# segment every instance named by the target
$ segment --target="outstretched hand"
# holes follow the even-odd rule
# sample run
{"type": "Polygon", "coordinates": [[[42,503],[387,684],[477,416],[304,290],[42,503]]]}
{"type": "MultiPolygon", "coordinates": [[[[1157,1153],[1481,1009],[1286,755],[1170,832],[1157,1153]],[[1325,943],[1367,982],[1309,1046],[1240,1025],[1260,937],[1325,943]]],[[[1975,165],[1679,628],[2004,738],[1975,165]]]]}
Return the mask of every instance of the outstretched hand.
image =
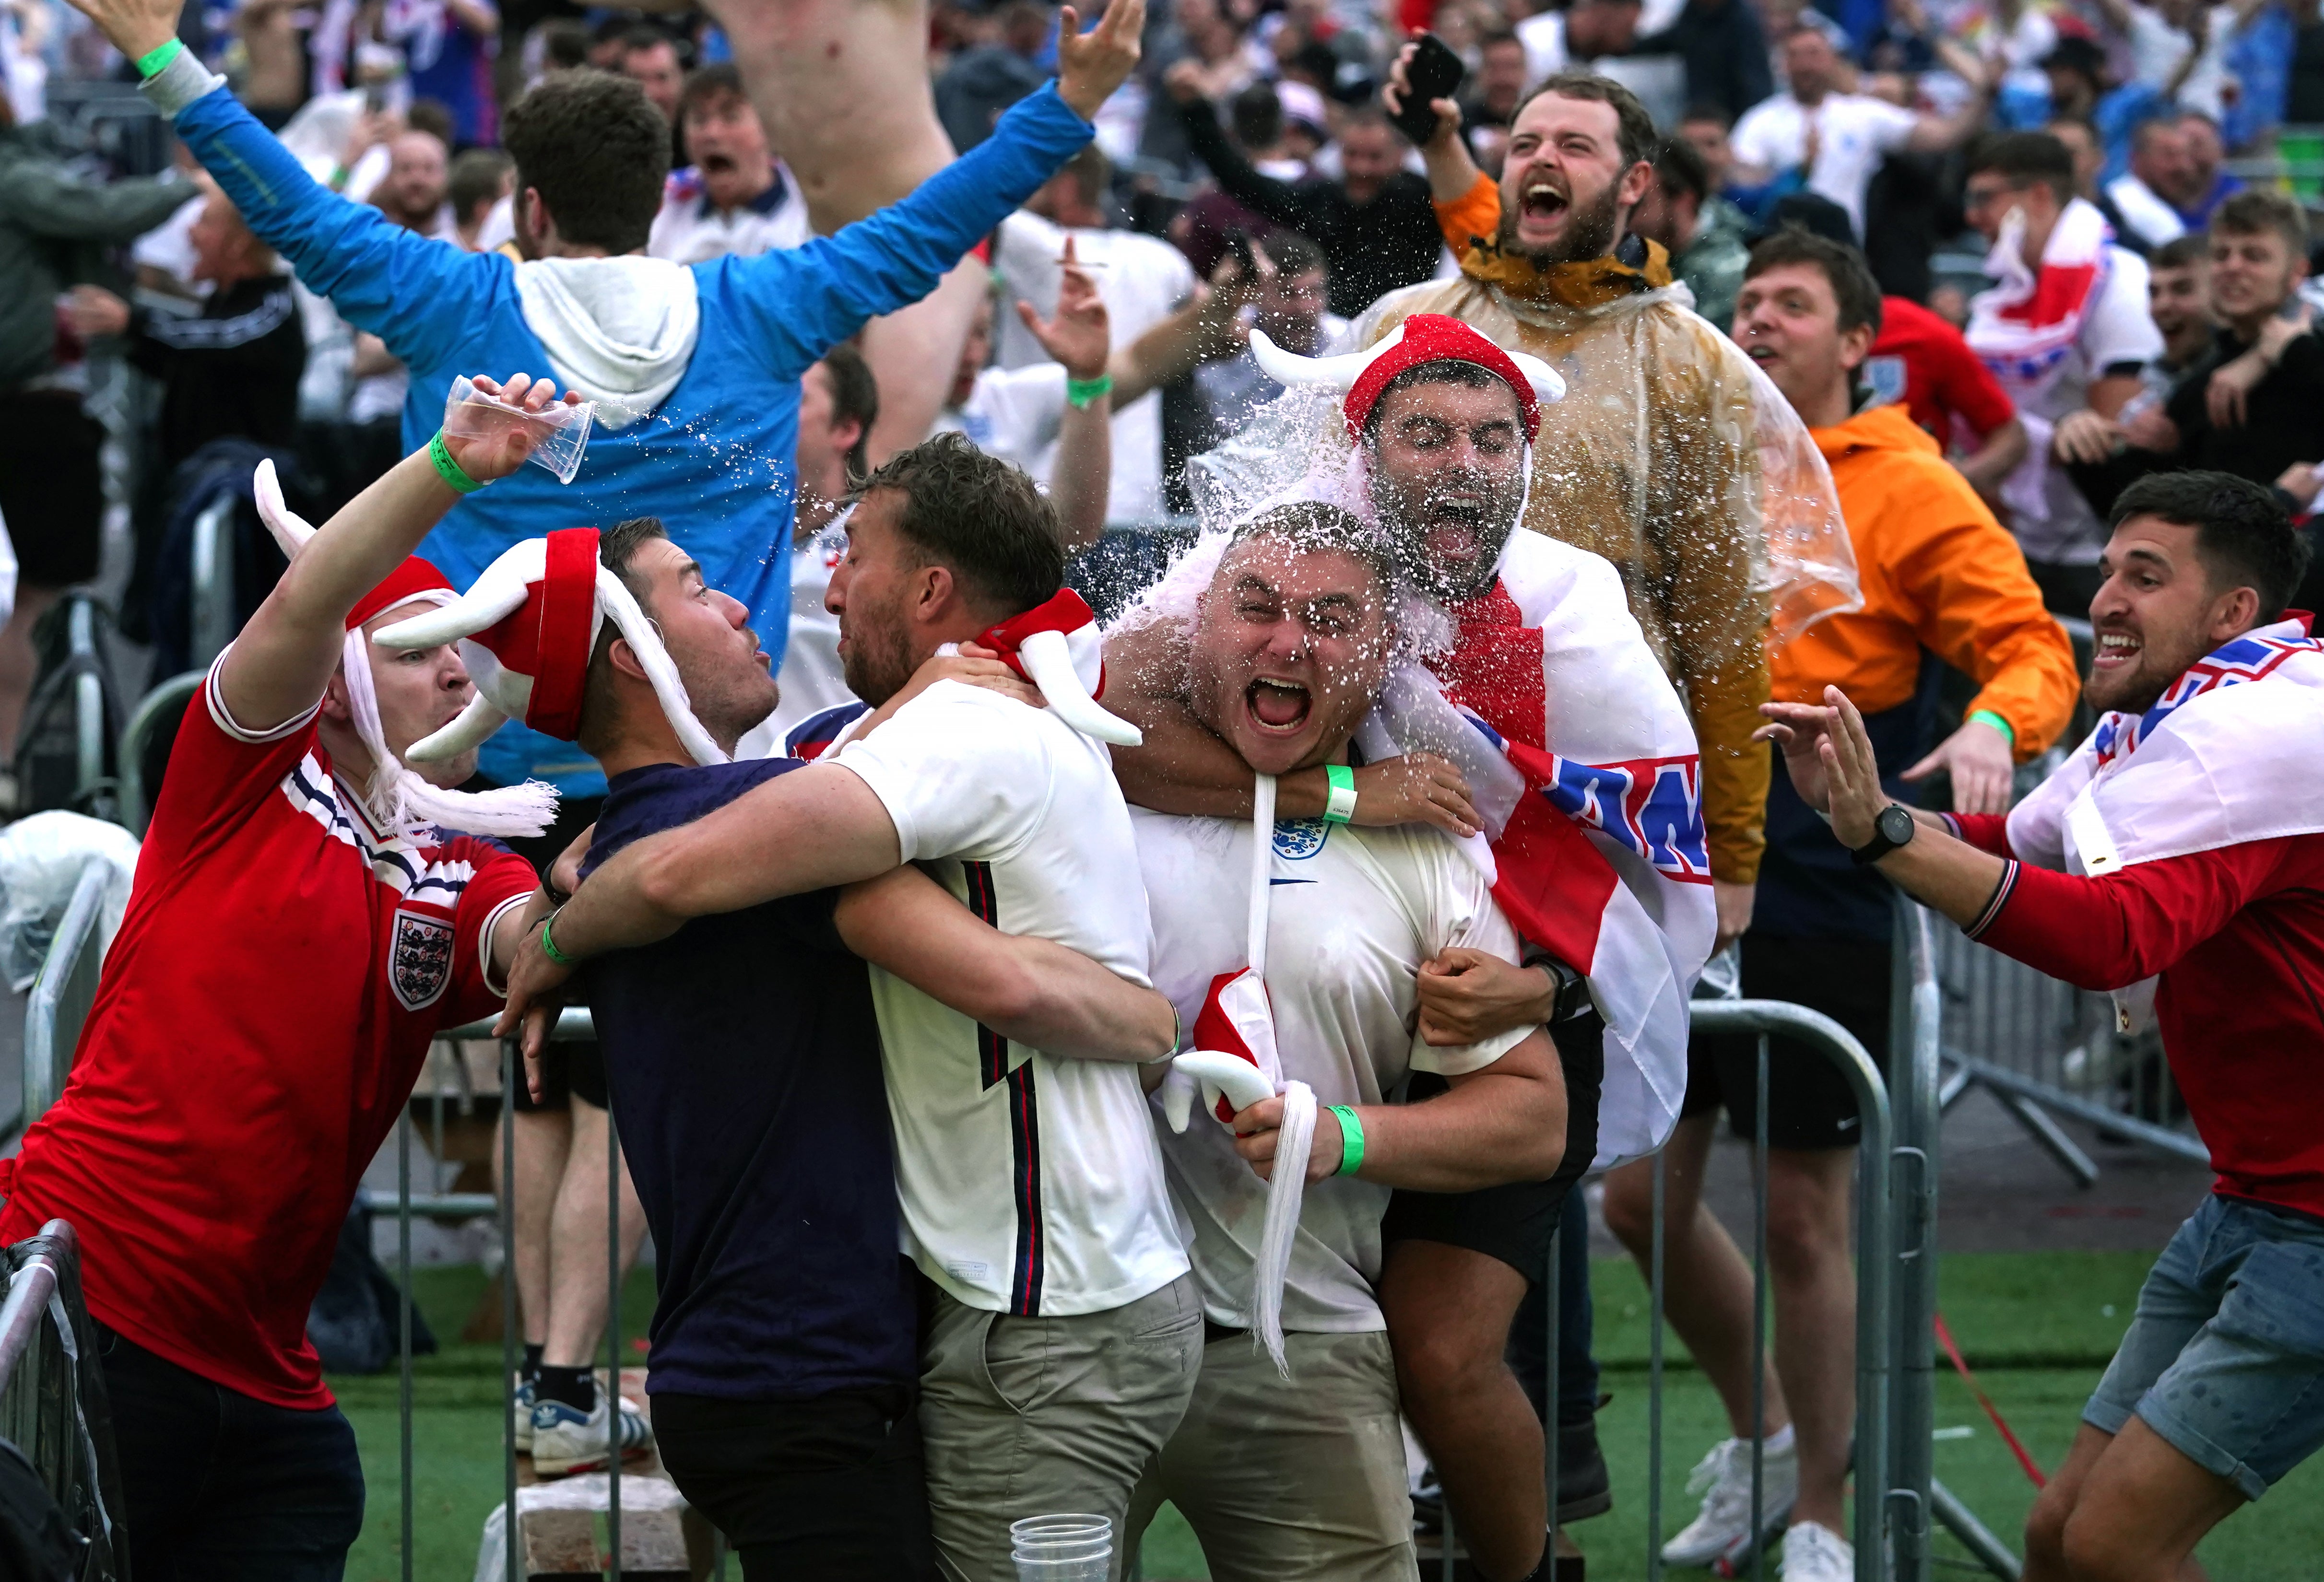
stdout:
{"type": "MultiPolygon", "coordinates": [[[[444,437],[445,448],[469,477],[484,483],[512,474],[551,431],[546,423],[529,421],[522,413],[540,413],[557,402],[555,384],[550,380],[517,373],[504,386],[482,375],[471,379],[479,393],[522,409],[520,413],[489,402],[463,403],[460,426],[469,432],[456,435],[447,428],[444,437]]],[[[562,399],[563,405],[578,406],[581,397],[570,391],[562,399]]]]}
{"type": "Polygon", "coordinates": [[[1823,814],[1830,812],[1829,793],[1820,749],[1832,724],[1832,711],[1821,705],[1772,702],[1759,705],[1759,712],[1771,722],[1755,730],[1751,740],[1774,742],[1784,756],[1787,772],[1794,791],[1811,810],[1823,814]]]}
{"type": "Polygon", "coordinates": [[[1111,347],[1108,309],[1091,274],[1078,264],[1075,239],[1069,235],[1065,240],[1056,314],[1045,321],[1021,299],[1016,305],[1020,319],[1050,356],[1065,367],[1070,378],[1084,382],[1103,376],[1111,347]]]}
{"type": "Polygon", "coordinates": [[[1139,59],[1146,9],[1145,0],[1111,0],[1100,20],[1086,34],[1081,32],[1081,12],[1068,4],[1061,11],[1057,48],[1059,66],[1058,94],[1084,120],[1093,120],[1098,110],[1126,78],[1139,59]]]}
{"type": "Polygon", "coordinates": [[[542,934],[554,918],[553,913],[540,925],[528,932],[517,949],[507,975],[508,990],[502,1013],[493,1028],[493,1036],[520,1038],[529,1091],[537,1101],[543,1096],[542,1061],[549,1037],[562,1007],[564,987],[574,970],[549,960],[541,943],[542,934]]]}

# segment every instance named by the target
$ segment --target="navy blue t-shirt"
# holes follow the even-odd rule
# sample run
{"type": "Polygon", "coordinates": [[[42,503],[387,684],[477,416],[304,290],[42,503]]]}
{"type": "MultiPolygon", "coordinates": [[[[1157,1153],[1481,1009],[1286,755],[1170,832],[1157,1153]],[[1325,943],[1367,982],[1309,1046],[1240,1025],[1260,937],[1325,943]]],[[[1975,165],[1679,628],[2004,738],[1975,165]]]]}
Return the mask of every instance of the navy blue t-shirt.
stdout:
{"type": "MultiPolygon", "coordinates": [[[[667,941],[594,960],[585,974],[623,1149],[656,1245],[660,1297],[652,1325],[648,1389],[745,1400],[798,1400],[837,1391],[909,1384],[917,1374],[914,1307],[899,1235],[888,1113],[867,968],[841,944],[831,924],[834,893],[826,890],[690,922],[667,941]]],[[[704,816],[801,762],[779,758],[707,767],[658,765],[612,777],[584,874],[633,842],[704,816]]]]}

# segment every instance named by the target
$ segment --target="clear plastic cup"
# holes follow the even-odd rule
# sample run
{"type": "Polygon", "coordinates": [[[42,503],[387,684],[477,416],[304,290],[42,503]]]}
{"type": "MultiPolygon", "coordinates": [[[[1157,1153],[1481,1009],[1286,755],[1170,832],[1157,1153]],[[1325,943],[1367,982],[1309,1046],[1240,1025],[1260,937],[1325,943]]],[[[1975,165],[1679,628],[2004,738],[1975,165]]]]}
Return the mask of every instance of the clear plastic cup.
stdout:
{"type": "Polygon", "coordinates": [[[537,440],[528,460],[550,471],[561,483],[569,483],[576,474],[594,423],[594,402],[585,401],[574,406],[556,401],[537,413],[484,393],[463,375],[453,382],[442,428],[447,435],[458,437],[487,437],[500,431],[513,418],[532,431],[537,440]]]}
{"type": "Polygon", "coordinates": [[[1072,1543],[1063,1541],[1038,1544],[1030,1549],[1021,1544],[1011,1550],[1019,1582],[1109,1582],[1112,1566],[1112,1548],[1110,1536],[1072,1543]]]}
{"type": "Polygon", "coordinates": [[[1084,1539],[1095,1536],[1111,1537],[1111,1520],[1107,1516],[1088,1513],[1069,1513],[1021,1518],[1010,1524],[1011,1543],[1021,1543],[1029,1539],[1039,1542],[1061,1538],[1084,1539]]]}

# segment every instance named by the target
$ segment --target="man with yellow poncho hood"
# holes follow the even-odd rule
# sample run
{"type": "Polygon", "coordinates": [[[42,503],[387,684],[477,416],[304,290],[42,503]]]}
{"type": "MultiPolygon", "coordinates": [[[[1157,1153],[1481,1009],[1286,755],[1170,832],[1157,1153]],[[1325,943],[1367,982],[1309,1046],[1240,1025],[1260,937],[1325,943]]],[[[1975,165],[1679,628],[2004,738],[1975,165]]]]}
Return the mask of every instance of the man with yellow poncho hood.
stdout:
{"type": "MultiPolygon", "coordinates": [[[[1736,345],[1692,309],[1661,245],[1623,233],[1630,210],[1651,184],[1656,135],[1648,114],[1628,90],[1605,78],[1569,72],[1548,78],[1519,108],[1499,188],[1470,161],[1452,100],[1438,100],[1439,132],[1424,149],[1441,225],[1462,274],[1388,294],[1359,324],[1358,344],[1376,342],[1413,312],[1443,312],[1548,363],[1565,378],[1571,397],[1545,416],[1524,526],[1603,555],[1621,570],[1634,613],[1685,701],[1702,750],[1704,809],[1723,944],[1747,924],[1759,860],[1770,759],[1750,739],[1768,689],[1764,639],[1771,620],[1778,639],[1858,599],[1854,563],[1827,467],[1798,418],[1736,345]]],[[[1404,91],[1404,61],[1397,61],[1388,95],[1404,91]]]]}

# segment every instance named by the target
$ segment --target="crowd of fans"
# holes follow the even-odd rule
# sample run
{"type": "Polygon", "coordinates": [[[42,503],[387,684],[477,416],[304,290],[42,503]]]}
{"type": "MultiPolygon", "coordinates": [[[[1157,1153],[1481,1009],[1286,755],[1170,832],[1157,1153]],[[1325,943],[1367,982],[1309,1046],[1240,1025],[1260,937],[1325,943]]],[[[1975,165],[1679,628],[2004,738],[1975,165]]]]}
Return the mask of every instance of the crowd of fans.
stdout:
{"type": "MultiPolygon", "coordinates": [[[[1771,756],[1761,710],[1846,691],[1888,783],[1941,777],[1960,819],[2004,813],[2014,771],[2062,740],[2076,707],[2070,648],[2049,614],[2096,619],[2126,511],[2195,525],[2156,477],[2202,470],[2257,486],[2236,510],[2304,520],[2324,493],[2324,359],[2308,276],[2324,140],[2324,28],[2314,0],[1157,0],[1132,72],[1074,123],[1047,91],[1082,15],[1034,0],[929,7],[926,80],[862,113],[910,115],[922,91],[950,151],[850,125],[794,66],[792,100],[770,98],[767,60],[824,46],[741,6],[611,13],[556,0],[262,0],[183,11],[179,55],[133,61],[60,0],[8,0],[0,27],[0,506],[21,569],[0,656],[0,740],[13,740],[35,667],[33,628],[63,589],[97,576],[109,497],[128,506],[123,628],[153,648],[155,681],[192,666],[186,592],[195,516],[226,498],[265,557],[253,467],[271,459],[294,507],[320,520],[411,462],[456,373],[508,370],[536,344],[598,408],[619,516],[658,512],[696,587],[779,635],[781,698],[718,741],[744,759],[852,704],[862,671],[839,651],[857,493],[970,491],[1003,516],[1030,509],[962,455],[1010,462],[1042,486],[1071,557],[1117,525],[1167,529],[1197,505],[1188,458],[1225,446],[1307,366],[1459,320],[1581,387],[1509,516],[1614,563],[1670,701],[1702,743],[1696,854],[1744,994],[1807,1002],[1886,1049],[1889,889],[1833,842],[1845,776],[1771,756]],[[1783,448],[1854,554],[1842,613],[1763,648],[1757,490],[1783,448]],[[139,77],[175,122],[153,170],[96,110],[139,77]],[[1465,69],[1449,97],[1416,102],[1413,40],[1428,32],[1465,69]],[[1941,705],[1922,675],[1929,654],[1955,672],[1941,705]],[[1639,371],[1634,396],[1600,399],[1615,368],[1639,371]],[[521,276],[483,254],[567,267],[521,276]]],[[[1757,1393],[1769,1480],[1794,1517],[1785,1574],[1838,1578],[1849,1412],[1847,1216],[1854,1107],[1805,1063],[1779,1069],[1770,1193],[1777,1361],[1752,1381],[1738,1258],[1695,1191],[1718,1108],[1748,1126],[1748,1058],[1703,1049],[1677,1131],[1678,1184],[1665,1210],[1677,1326],[1725,1397],[1734,1431],[1703,1463],[1711,1495],[1667,1558],[1706,1564],[1758,1539],[1742,1498],[1757,1393]]],[[[588,1044],[515,1106],[525,1442],[545,1472],[596,1464],[647,1430],[589,1372],[604,1321],[605,1061],[588,1044]]],[[[1501,1442],[1471,1365],[1531,1325],[1525,1280],[1462,1289],[1478,1336],[1423,1311],[1392,1265],[1380,1283],[1398,1383],[1454,1502],[1516,1514],[1463,1526],[1495,1576],[1542,1563],[1542,1523],[1603,1510],[1583,1279],[1566,1281],[1562,1370],[1563,1479],[1543,1512],[1537,1421],[1501,1442]],[[1491,1487],[1530,1432],[1535,1507],[1491,1487]]],[[[542,874],[606,806],[605,756],[518,708],[475,763],[479,795],[544,780],[566,797],[556,824],[511,842],[542,874]]],[[[516,464],[428,543],[463,586],[548,525],[549,485],[516,464]]],[[[1653,1214],[1635,1164],[1609,1178],[1612,1228],[1643,1250],[1653,1214]]],[[[2324,597],[2315,569],[2297,589],[2263,586],[2230,638],[2324,597]]],[[[633,1251],[647,1213],[632,1191],[621,1227],[633,1251]]]]}

